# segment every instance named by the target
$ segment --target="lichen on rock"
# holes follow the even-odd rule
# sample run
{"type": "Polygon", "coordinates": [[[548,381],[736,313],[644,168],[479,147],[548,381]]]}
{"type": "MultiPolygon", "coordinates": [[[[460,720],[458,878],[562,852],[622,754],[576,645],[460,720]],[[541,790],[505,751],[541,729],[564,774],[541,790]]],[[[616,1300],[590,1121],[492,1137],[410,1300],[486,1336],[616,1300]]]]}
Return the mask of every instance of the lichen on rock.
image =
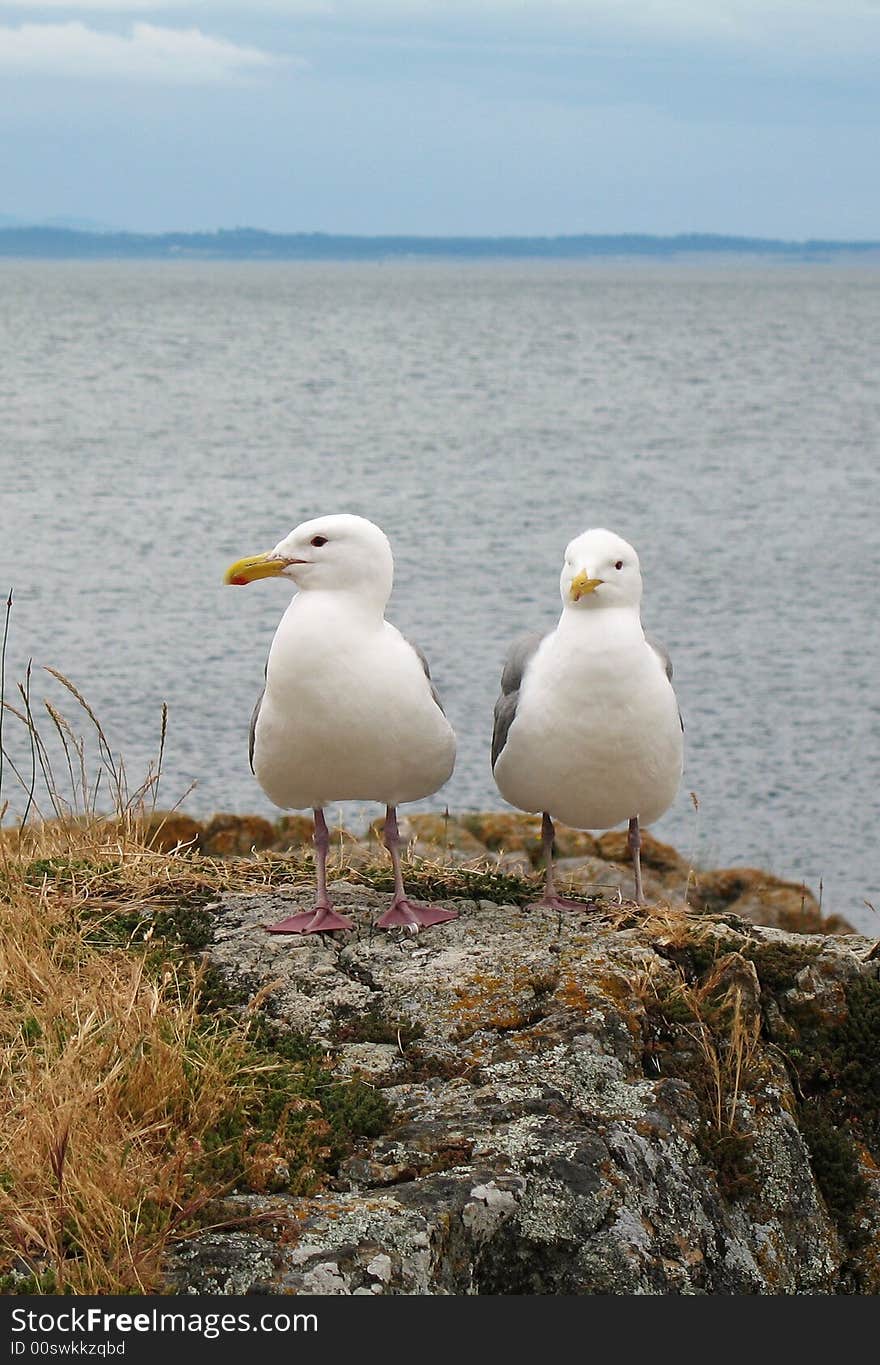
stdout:
{"type": "Polygon", "coordinates": [[[309,893],[226,896],[217,907],[208,958],[213,968],[261,998],[279,1025],[307,1035],[334,1060],[340,1082],[356,1079],[380,1090],[392,1117],[383,1130],[344,1156],[326,1188],[304,1197],[231,1193],[226,1212],[262,1218],[252,1230],[190,1237],[166,1268],[171,1289],[316,1294],[462,1294],[871,1293],[880,1291],[880,1123],[872,1047],[880,1042],[878,956],[871,941],[857,936],[812,938],[754,925],[727,912],[720,916],[659,904],[645,910],[607,900],[571,913],[459,898],[458,920],[413,936],[374,929],[387,896],[345,879],[333,885],[334,901],[357,925],[345,938],[268,936],[263,929],[309,893]],[[837,1125],[849,1125],[851,1135],[835,1144],[837,1125]]]}

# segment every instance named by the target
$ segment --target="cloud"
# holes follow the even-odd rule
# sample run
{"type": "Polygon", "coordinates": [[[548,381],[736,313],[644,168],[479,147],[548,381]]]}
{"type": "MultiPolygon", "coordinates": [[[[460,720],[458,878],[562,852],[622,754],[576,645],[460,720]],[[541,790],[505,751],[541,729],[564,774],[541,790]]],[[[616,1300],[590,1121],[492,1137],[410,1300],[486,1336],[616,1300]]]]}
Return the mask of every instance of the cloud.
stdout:
{"type": "MultiPolygon", "coordinates": [[[[193,4],[187,4],[185,0],[8,0],[4,8],[27,11],[31,10],[48,11],[53,10],[76,11],[82,13],[106,12],[119,14],[136,12],[141,14],[160,10],[193,8],[193,4]]],[[[207,7],[199,0],[194,0],[194,6],[201,8],[207,7]]]]}
{"type": "Polygon", "coordinates": [[[1,8],[35,16],[17,29],[0,27],[0,69],[183,84],[235,83],[267,73],[282,60],[298,66],[298,59],[269,52],[251,40],[286,53],[291,40],[309,46],[314,63],[329,71],[364,51],[373,63],[381,52],[400,65],[406,53],[432,54],[451,69],[462,53],[488,64],[539,63],[558,57],[595,62],[611,56],[629,59],[635,71],[640,61],[667,63],[671,54],[699,63],[750,64],[754,70],[788,77],[794,72],[850,78],[866,70],[880,55],[880,0],[21,0],[5,5],[1,8]],[[152,18],[202,27],[164,28],[143,21],[152,18]],[[119,27],[135,15],[139,17],[126,37],[119,27]],[[212,37],[203,30],[220,26],[228,37],[212,37]]]}
{"type": "Polygon", "coordinates": [[[292,18],[318,15],[346,24],[357,22],[365,25],[394,19],[431,23],[446,19],[513,19],[518,16],[539,15],[554,24],[590,24],[612,20],[619,26],[670,32],[731,33],[762,30],[765,25],[809,26],[819,22],[833,23],[861,18],[877,24],[878,12],[876,0],[8,0],[3,8],[25,10],[65,10],[82,12],[146,12],[171,9],[241,15],[257,11],[292,18]]]}
{"type": "Polygon", "coordinates": [[[727,48],[778,48],[791,44],[803,51],[880,44],[880,11],[877,0],[17,0],[6,8],[74,13],[141,14],[179,10],[195,15],[245,23],[259,13],[282,20],[316,22],[339,33],[406,28],[412,34],[427,30],[453,30],[461,40],[469,34],[512,38],[523,31],[562,38],[573,34],[592,40],[626,40],[659,43],[695,43],[727,48]]]}
{"type": "Polygon", "coordinates": [[[196,28],[176,29],[135,22],[127,35],[93,29],[78,20],[60,24],[23,24],[15,28],[0,26],[0,69],[17,74],[37,74],[94,80],[107,79],[178,85],[202,85],[234,82],[244,77],[267,73],[291,61],[249,46],[243,46],[204,33],[196,28]]]}

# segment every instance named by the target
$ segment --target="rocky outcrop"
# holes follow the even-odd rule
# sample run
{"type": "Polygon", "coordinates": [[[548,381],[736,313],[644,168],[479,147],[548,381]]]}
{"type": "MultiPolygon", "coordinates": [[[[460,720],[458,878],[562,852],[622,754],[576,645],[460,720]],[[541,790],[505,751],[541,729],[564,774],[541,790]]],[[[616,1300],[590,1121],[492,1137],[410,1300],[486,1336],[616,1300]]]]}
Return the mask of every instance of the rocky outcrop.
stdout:
{"type": "MultiPolygon", "coordinates": [[[[338,1294],[480,1294],[875,1293],[880,1291],[880,951],[868,938],[799,936],[727,914],[697,914],[680,904],[642,910],[607,899],[572,914],[458,899],[459,919],[414,936],[373,928],[388,896],[349,881],[334,884],[335,901],[356,920],[356,932],[336,938],[269,936],[262,926],[310,903],[311,885],[296,881],[283,893],[226,897],[215,905],[209,961],[244,998],[257,996],[286,1027],[318,1040],[342,1075],[382,1089],[392,1117],[386,1131],[347,1154],[327,1189],[307,1199],[276,1194],[231,1193],[216,1211],[215,1224],[240,1222],[239,1231],[209,1231],[180,1244],[166,1270],[175,1292],[338,1294]]],[[[656,872],[681,872],[672,850],[655,854],[656,872]]]]}

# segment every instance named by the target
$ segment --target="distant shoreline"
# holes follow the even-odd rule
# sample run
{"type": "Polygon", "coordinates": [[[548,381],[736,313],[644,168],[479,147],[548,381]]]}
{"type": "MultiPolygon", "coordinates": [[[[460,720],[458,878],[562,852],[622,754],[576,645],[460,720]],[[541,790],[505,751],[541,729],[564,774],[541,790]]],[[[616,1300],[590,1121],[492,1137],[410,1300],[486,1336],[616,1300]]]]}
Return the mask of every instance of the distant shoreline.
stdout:
{"type": "Polygon", "coordinates": [[[596,260],[614,258],[635,258],[657,261],[707,259],[730,256],[806,262],[880,262],[880,241],[842,241],[814,239],[802,241],[703,234],[656,236],[641,234],[489,237],[361,236],[314,233],[279,234],[246,228],[206,232],[146,234],[123,232],[96,232],[53,227],[0,227],[0,258],[71,260],[104,259],[288,261],[478,260],[596,260]]]}

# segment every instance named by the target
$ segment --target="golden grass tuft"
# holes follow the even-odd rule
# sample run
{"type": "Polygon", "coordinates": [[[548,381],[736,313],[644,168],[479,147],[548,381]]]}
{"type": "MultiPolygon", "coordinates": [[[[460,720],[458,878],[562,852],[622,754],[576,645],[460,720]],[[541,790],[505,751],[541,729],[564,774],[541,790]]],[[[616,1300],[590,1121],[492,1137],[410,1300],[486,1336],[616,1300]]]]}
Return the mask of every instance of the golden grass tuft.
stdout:
{"type": "Polygon", "coordinates": [[[754,1082],[760,1053],[761,1014],[749,1001],[740,982],[724,983],[723,962],[698,989],[683,983],[677,988],[683,1001],[693,1013],[696,1022],[686,1029],[696,1041],[703,1056],[711,1083],[713,1121],[719,1136],[737,1132],[739,1100],[745,1089],[754,1082]]]}
{"type": "MultiPolygon", "coordinates": [[[[720,1185],[731,1198],[754,1189],[754,1175],[749,1158],[752,1145],[751,1123],[744,1106],[755,1103],[763,1083],[770,1078],[766,1056],[761,1047],[760,983],[753,963],[736,951],[724,951],[710,959],[706,972],[691,980],[679,966],[672,968],[673,980],[669,981],[670,970],[646,970],[633,983],[634,991],[644,1006],[648,1051],[660,1071],[683,1078],[690,1084],[701,1111],[702,1123],[697,1133],[697,1145],[716,1170],[720,1185]]],[[[691,951],[701,946],[697,936],[689,945],[691,951]]],[[[682,942],[675,931],[667,942],[682,942]]]]}
{"type": "MultiPolygon", "coordinates": [[[[3,940],[0,950],[0,1064],[3,1080],[3,1141],[0,1153],[0,1273],[29,1272],[38,1279],[49,1271],[53,1288],[81,1293],[146,1292],[158,1288],[163,1254],[169,1239],[184,1235],[208,1201],[229,1189],[230,1174],[257,1189],[269,1186],[284,1162],[313,1174],[298,1181],[303,1192],[315,1185],[329,1130],[318,1112],[298,1115],[289,1131],[285,1113],[269,1134],[259,1134],[249,1111],[258,1105],[268,1072],[282,1067],[252,1046],[247,1015],[234,1024],[198,1014],[199,969],[190,961],[167,959],[157,968],[144,951],[133,953],[122,946],[95,946],[93,919],[81,913],[90,901],[88,880],[60,895],[48,881],[37,887],[8,880],[8,859],[3,940]]],[[[293,1092],[285,1103],[296,1111],[318,1107],[293,1092]]]]}
{"type": "MultiPolygon", "coordinates": [[[[42,723],[35,716],[30,665],[15,708],[0,695],[0,818],[8,814],[3,779],[17,784],[25,807],[16,825],[0,829],[0,1289],[95,1294],[157,1291],[166,1247],[204,1221],[206,1205],[234,1187],[308,1194],[321,1184],[332,1148],[361,1122],[379,1123],[378,1108],[364,1119],[349,1116],[321,1057],[304,1042],[272,1040],[257,1007],[200,1009],[204,973],[183,933],[157,944],[153,932],[162,913],[205,930],[204,901],[223,889],[266,886],[291,874],[292,861],[278,858],[224,863],[155,847],[156,801],[167,719],[163,708],[158,758],[142,783],[130,791],[125,770],[87,700],[67,678],[48,670],[81,710],[89,744],[54,703],[45,702],[42,723]],[[17,767],[4,742],[3,720],[26,727],[30,771],[17,767]],[[324,1113],[318,1093],[335,1100],[337,1113],[324,1113]],[[114,808],[110,818],[99,814],[104,802],[114,808]]],[[[2,674],[11,597],[0,656],[2,674]]]]}

